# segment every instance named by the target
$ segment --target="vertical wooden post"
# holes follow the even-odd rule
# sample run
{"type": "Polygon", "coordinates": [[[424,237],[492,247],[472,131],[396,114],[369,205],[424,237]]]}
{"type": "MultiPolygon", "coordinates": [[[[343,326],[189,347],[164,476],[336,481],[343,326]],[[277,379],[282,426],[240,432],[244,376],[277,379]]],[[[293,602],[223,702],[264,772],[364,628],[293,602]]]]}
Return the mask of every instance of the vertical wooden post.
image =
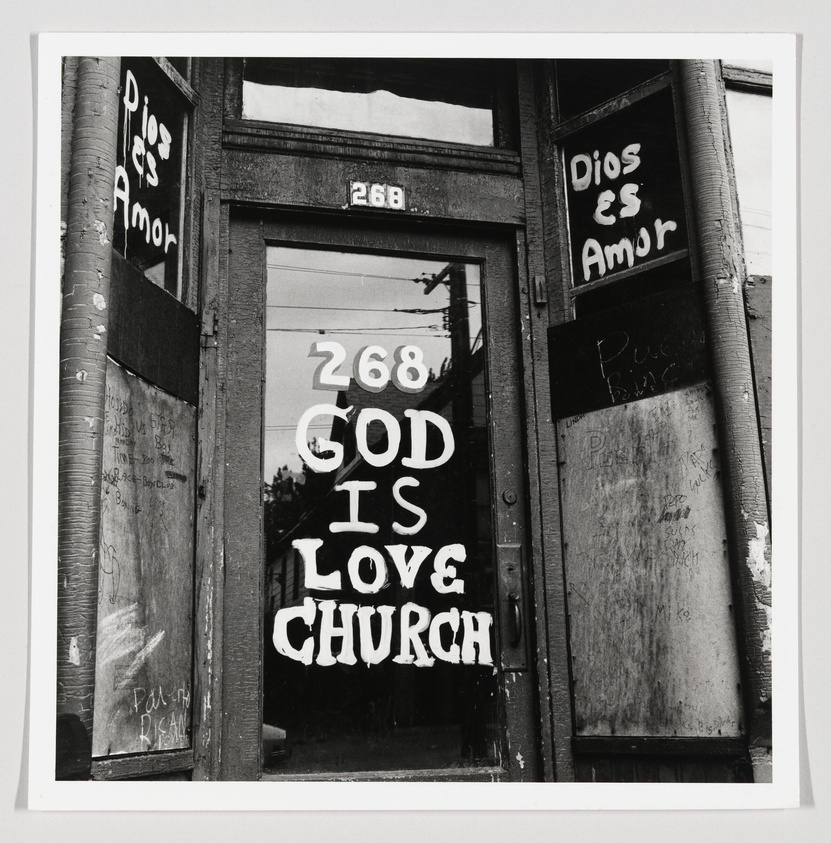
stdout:
{"type": "Polygon", "coordinates": [[[113,184],[116,165],[120,63],[118,58],[84,57],[78,62],[75,107],[73,122],[60,345],[59,420],[58,597],[56,778],[89,778],[91,755],[97,611],[101,477],[104,424],[109,286],[112,257],[113,184]]]}
{"type": "Polygon", "coordinates": [[[567,226],[556,221],[566,219],[558,152],[550,138],[555,119],[550,107],[555,95],[552,62],[544,62],[535,76],[533,62],[519,61],[517,68],[520,149],[523,162],[527,249],[524,243],[518,248],[520,274],[525,263],[528,272],[520,288],[524,388],[526,395],[526,448],[529,458],[529,499],[538,503],[531,507],[530,556],[536,620],[536,665],[540,702],[543,778],[547,781],[575,781],[572,747],[573,720],[562,546],[556,427],[552,416],[547,331],[550,324],[557,324],[571,318],[566,283],[558,280],[568,278],[568,255],[564,235],[567,226]],[[536,276],[544,282],[544,304],[524,286],[536,276]]]}
{"type": "Polygon", "coordinates": [[[196,535],[194,674],[195,684],[193,724],[194,781],[219,779],[222,744],[222,663],[223,631],[225,440],[224,394],[226,378],[225,312],[227,308],[228,206],[220,203],[222,175],[222,134],[226,61],[220,59],[194,59],[191,82],[202,95],[200,105],[192,115],[193,144],[188,157],[192,198],[188,213],[202,225],[194,225],[189,251],[191,279],[189,289],[198,289],[199,311],[202,321],[198,429],[198,487],[196,535]]]}
{"type": "Polygon", "coordinates": [[[745,274],[738,224],[731,192],[724,127],[724,100],[717,67],[713,61],[680,61],[678,69],[688,148],[700,272],[704,293],[713,369],[726,513],[741,642],[742,669],[754,779],[771,781],[771,658],[770,635],[771,601],[770,532],[760,438],[743,297],[745,274]]]}

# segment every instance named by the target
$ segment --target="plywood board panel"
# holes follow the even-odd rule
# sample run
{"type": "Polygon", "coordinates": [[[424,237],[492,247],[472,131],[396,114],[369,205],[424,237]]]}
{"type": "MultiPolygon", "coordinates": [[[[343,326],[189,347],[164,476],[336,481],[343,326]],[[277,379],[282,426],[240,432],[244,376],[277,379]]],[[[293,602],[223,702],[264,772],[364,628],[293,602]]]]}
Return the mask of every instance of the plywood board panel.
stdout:
{"type": "Polygon", "coordinates": [[[739,677],[712,398],[706,383],[685,389],[564,419],[558,423],[562,461],[564,549],[577,735],[670,736],[736,736],[742,734],[739,677]]]}
{"type": "Polygon", "coordinates": [[[93,753],[95,757],[189,747],[190,741],[192,656],[195,428],[195,409],[141,380],[108,360],[103,468],[93,753]]]}

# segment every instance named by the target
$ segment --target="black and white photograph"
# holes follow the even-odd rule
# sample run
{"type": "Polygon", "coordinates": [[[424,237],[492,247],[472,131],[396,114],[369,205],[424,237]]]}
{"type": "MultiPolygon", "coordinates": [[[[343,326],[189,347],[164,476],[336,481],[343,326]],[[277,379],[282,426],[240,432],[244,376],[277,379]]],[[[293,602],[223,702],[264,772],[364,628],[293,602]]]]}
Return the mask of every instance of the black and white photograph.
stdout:
{"type": "Polygon", "coordinates": [[[784,808],[799,805],[797,614],[795,41],[792,36],[438,37],[367,42],[339,37],[217,37],[40,35],[35,380],[34,484],[48,496],[32,537],[32,648],[29,724],[29,802],[35,809],[283,809],[428,807],[441,808],[784,808]],[[152,805],[128,801],[137,793],[158,794],[152,805]]]}

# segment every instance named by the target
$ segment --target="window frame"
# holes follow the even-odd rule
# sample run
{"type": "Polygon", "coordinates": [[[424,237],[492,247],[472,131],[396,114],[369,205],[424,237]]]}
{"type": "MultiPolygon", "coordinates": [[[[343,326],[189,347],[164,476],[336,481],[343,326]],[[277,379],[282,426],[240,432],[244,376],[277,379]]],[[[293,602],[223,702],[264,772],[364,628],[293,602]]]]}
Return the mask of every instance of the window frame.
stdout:
{"type": "Polygon", "coordinates": [[[515,73],[506,66],[499,72],[496,82],[494,117],[495,146],[490,147],[368,132],[359,132],[248,119],[242,117],[243,58],[225,60],[225,84],[223,145],[227,148],[289,153],[293,155],[315,157],[334,155],[341,159],[378,161],[490,173],[520,174],[515,73]]]}
{"type": "MultiPolygon", "coordinates": [[[[161,374],[162,387],[196,407],[198,400],[195,382],[182,385],[187,379],[181,370],[183,364],[196,362],[196,323],[193,308],[188,306],[185,264],[186,233],[191,210],[187,200],[189,180],[192,114],[199,103],[199,94],[166,57],[142,57],[163,75],[161,81],[179,101],[183,109],[182,144],[182,159],[180,167],[179,240],[177,263],[177,294],[172,296],[176,301],[165,300],[157,285],[119,254],[114,254],[115,262],[120,268],[113,284],[125,300],[124,307],[115,310],[121,317],[121,334],[111,326],[111,353],[117,361],[144,371],[143,379],[158,386],[161,374]],[[147,295],[158,304],[162,296],[162,312],[169,315],[177,329],[170,335],[172,347],[180,346],[179,351],[168,358],[155,359],[144,354],[141,325],[145,327],[145,336],[152,336],[155,309],[147,303],[147,295]],[[134,300],[126,295],[139,296],[134,300]]],[[[192,709],[189,747],[171,750],[152,751],[139,754],[91,758],[91,780],[118,780],[186,774],[194,768],[196,732],[192,709]]],[[[196,651],[194,647],[191,671],[192,688],[196,678],[196,651]]],[[[194,639],[196,639],[196,615],[194,611],[194,639]]],[[[196,566],[194,545],[194,571],[196,566]]]]}
{"type": "MultiPolygon", "coordinates": [[[[563,269],[567,280],[562,286],[571,320],[577,318],[577,306],[582,296],[612,287],[626,294],[625,284],[653,270],[690,260],[690,280],[696,278],[696,255],[691,243],[692,219],[689,196],[689,174],[685,163],[684,142],[674,70],[671,64],[669,69],[581,113],[560,122],[556,111],[556,102],[552,104],[553,125],[550,140],[556,152],[556,160],[560,170],[560,207],[562,211],[563,269]],[[569,210],[564,172],[564,141],[583,130],[601,123],[604,119],[623,112],[630,107],[645,101],[668,88],[672,99],[683,203],[688,246],[584,284],[576,284],[571,258],[571,237],[569,229],[569,210]]],[[[551,83],[556,91],[556,71],[553,71],[551,83]]]]}

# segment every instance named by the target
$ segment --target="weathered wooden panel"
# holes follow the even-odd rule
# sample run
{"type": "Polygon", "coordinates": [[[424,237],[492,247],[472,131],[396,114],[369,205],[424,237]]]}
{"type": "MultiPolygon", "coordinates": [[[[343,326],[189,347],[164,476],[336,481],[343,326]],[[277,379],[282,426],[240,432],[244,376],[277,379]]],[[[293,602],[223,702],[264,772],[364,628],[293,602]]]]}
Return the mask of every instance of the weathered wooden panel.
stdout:
{"type": "Polygon", "coordinates": [[[231,149],[224,152],[223,169],[225,198],[233,201],[261,203],[344,211],[348,206],[350,180],[402,185],[406,188],[408,210],[380,212],[366,208],[368,217],[452,219],[518,224],[524,221],[522,180],[517,176],[401,166],[385,161],[371,163],[331,158],[308,158],[231,149]]]}
{"type": "Polygon", "coordinates": [[[227,300],[228,208],[219,203],[224,66],[223,59],[204,59],[194,63],[192,83],[202,96],[202,103],[192,116],[194,137],[203,141],[193,145],[189,159],[194,177],[194,189],[191,195],[191,245],[189,254],[199,258],[185,262],[190,275],[192,295],[198,292],[203,350],[200,362],[199,387],[197,489],[195,626],[193,743],[194,753],[194,781],[216,778],[219,772],[221,720],[222,605],[224,420],[222,404],[218,399],[224,384],[225,370],[224,314],[227,300]]]}
{"type": "Polygon", "coordinates": [[[192,646],[195,409],[161,391],[108,360],[103,463],[93,756],[102,756],[184,748],[190,746],[192,646]]]}
{"type": "Polygon", "coordinates": [[[98,781],[128,779],[133,780],[148,777],[162,777],[192,770],[194,765],[193,752],[189,749],[179,749],[166,752],[153,752],[135,756],[113,756],[92,761],[91,779],[98,781]]]}
{"type": "Polygon", "coordinates": [[[220,779],[239,781],[257,779],[261,768],[263,605],[263,497],[261,448],[264,341],[265,246],[259,221],[231,222],[229,245],[227,323],[229,327],[224,412],[224,533],[222,651],[222,697],[220,779]]]}
{"type": "Polygon", "coordinates": [[[545,241],[548,227],[544,225],[546,196],[541,192],[540,171],[543,156],[538,146],[537,101],[545,98],[536,94],[534,66],[529,62],[519,62],[517,71],[519,78],[518,99],[520,143],[525,179],[526,232],[517,232],[518,314],[522,326],[521,363],[525,401],[525,423],[529,500],[541,502],[529,508],[528,552],[536,625],[536,669],[538,689],[542,779],[563,781],[573,780],[573,768],[569,744],[572,730],[571,691],[569,681],[565,590],[562,574],[560,502],[556,466],[557,436],[552,419],[547,340],[547,330],[551,322],[548,305],[549,291],[546,287],[545,241]],[[542,281],[542,295],[535,289],[534,278],[542,281]]]}
{"type": "MultiPolygon", "coordinates": [[[[309,158],[332,156],[331,147],[337,146],[337,158],[379,162],[393,162],[399,165],[424,167],[438,169],[519,175],[520,171],[520,156],[512,149],[455,144],[400,137],[393,138],[371,133],[345,132],[317,127],[281,124],[233,118],[224,120],[222,143],[225,148],[260,152],[267,151],[309,158]]],[[[511,145],[514,127],[509,116],[497,115],[499,134],[511,145]]]]}
{"type": "Polygon", "coordinates": [[[739,736],[742,732],[738,662],[731,610],[731,596],[712,401],[708,385],[704,384],[563,420],[558,425],[562,461],[565,564],[570,624],[576,731],[578,735],[679,736],[739,736]]]}

